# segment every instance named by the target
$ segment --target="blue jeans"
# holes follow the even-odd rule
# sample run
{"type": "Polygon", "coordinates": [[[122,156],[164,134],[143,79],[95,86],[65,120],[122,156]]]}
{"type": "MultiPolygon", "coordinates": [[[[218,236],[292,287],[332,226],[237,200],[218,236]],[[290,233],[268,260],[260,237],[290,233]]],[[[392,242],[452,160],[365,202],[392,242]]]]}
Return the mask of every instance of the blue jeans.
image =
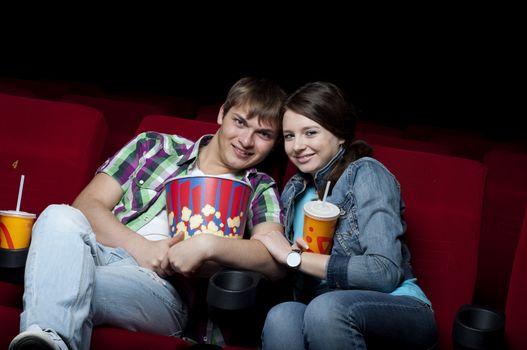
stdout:
{"type": "Polygon", "coordinates": [[[21,316],[21,331],[34,324],[55,330],[71,349],[89,349],[93,326],[103,324],[115,326],[135,331],[143,331],[166,335],[180,335],[187,321],[187,309],[175,288],[150,270],[140,267],[137,263],[124,249],[106,247],[96,242],[95,234],[86,218],[78,209],[65,205],[52,205],[42,212],[34,226],[25,272],[24,310],[21,316]]]}
{"type": "Polygon", "coordinates": [[[434,315],[430,307],[416,298],[404,296],[395,296],[380,292],[356,290],[341,290],[325,293],[315,298],[307,305],[297,302],[287,302],[274,306],[268,313],[263,330],[262,339],[263,349],[285,349],[289,350],[304,349],[419,349],[429,349],[436,343],[437,335],[434,315]]]}

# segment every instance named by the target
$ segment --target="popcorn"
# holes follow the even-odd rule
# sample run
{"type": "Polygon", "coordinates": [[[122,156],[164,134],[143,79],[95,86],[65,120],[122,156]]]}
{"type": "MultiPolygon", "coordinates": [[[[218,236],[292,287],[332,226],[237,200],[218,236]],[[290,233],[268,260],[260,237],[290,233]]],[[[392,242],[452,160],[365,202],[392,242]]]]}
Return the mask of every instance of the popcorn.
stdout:
{"type": "Polygon", "coordinates": [[[192,215],[189,220],[190,226],[191,229],[195,229],[199,227],[202,224],[203,220],[202,216],[199,214],[195,214],[197,215],[192,215]]]}
{"type": "Polygon", "coordinates": [[[206,204],[204,208],[202,210],[203,215],[208,216],[209,216],[215,213],[216,209],[212,206],[210,204],[206,204]]]}
{"type": "Polygon", "coordinates": [[[170,231],[172,235],[182,231],[185,235],[185,239],[203,233],[229,238],[242,238],[247,217],[244,212],[248,208],[252,189],[250,185],[243,181],[224,178],[217,176],[180,176],[166,181],[166,187],[167,208],[170,231]]]}

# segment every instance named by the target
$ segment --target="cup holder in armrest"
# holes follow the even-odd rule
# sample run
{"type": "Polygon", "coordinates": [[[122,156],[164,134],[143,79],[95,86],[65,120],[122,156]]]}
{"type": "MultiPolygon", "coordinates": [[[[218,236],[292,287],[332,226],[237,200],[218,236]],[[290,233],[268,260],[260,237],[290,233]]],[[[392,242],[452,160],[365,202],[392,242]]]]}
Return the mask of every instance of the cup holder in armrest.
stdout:
{"type": "Polygon", "coordinates": [[[211,306],[225,310],[239,310],[247,308],[253,305],[256,301],[257,289],[259,283],[262,275],[256,272],[241,270],[223,270],[217,272],[210,278],[207,291],[207,303],[211,306]]]}
{"type": "Polygon", "coordinates": [[[482,350],[492,349],[497,350],[505,348],[504,334],[505,318],[501,311],[491,308],[473,305],[462,305],[458,311],[455,318],[452,333],[453,346],[455,350],[463,350],[467,349],[482,350]]]}

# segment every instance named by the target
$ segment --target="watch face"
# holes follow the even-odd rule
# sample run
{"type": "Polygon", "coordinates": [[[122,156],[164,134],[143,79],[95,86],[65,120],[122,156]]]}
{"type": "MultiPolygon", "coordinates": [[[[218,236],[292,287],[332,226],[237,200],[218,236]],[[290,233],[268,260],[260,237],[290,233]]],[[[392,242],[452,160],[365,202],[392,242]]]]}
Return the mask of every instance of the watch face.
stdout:
{"type": "Polygon", "coordinates": [[[301,256],[299,252],[293,251],[289,253],[287,257],[287,265],[290,267],[295,268],[299,266],[301,262],[301,256]]]}

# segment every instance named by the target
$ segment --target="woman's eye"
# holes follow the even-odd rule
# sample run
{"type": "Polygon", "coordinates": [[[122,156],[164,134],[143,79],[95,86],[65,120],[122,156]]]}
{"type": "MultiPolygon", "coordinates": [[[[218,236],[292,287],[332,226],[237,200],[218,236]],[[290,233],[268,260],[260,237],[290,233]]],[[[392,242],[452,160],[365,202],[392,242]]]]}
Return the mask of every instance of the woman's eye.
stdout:
{"type": "Polygon", "coordinates": [[[285,140],[289,140],[293,138],[293,135],[291,134],[285,134],[283,135],[284,139],[285,140]]]}
{"type": "Polygon", "coordinates": [[[317,134],[317,131],[311,130],[305,132],[306,136],[312,136],[317,134]]]}

